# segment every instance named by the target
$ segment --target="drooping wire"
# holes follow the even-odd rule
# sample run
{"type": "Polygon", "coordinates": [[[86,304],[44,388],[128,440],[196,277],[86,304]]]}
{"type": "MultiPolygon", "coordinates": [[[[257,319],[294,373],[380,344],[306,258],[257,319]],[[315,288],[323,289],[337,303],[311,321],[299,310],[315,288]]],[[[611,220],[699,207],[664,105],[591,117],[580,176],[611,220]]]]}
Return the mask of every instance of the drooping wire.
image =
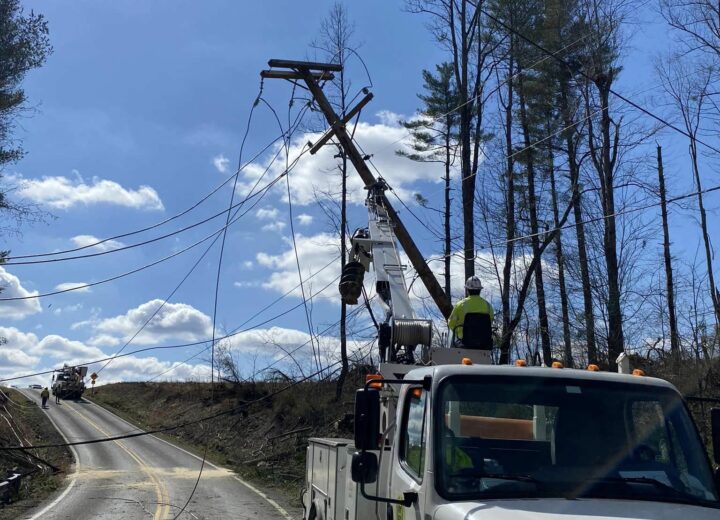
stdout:
{"type": "MultiPolygon", "coordinates": [[[[156,350],[171,350],[188,347],[203,345],[212,341],[209,339],[179,344],[158,346],[151,346],[99,359],[85,361],[79,364],[89,366],[95,364],[102,363],[115,358],[125,357],[136,354],[156,350]]],[[[301,306],[302,306],[302,302],[286,310],[252,326],[242,329],[238,327],[231,333],[216,338],[216,343],[256,329],[283,317],[301,306]]],[[[0,382],[6,382],[13,381],[50,374],[56,371],[55,369],[48,370],[25,374],[18,376],[0,379],[0,382]]],[[[318,295],[328,289],[338,278],[336,277],[333,281],[328,284],[322,289],[314,294],[313,297],[318,295]]],[[[262,313],[262,310],[244,322],[250,321],[262,313]]],[[[318,274],[323,270],[314,273],[309,279],[308,277],[306,281],[318,274]]],[[[327,330],[320,333],[324,334],[327,330]]],[[[296,287],[286,294],[297,288],[296,287]]],[[[333,262],[337,260],[336,257],[333,262]]]]}
{"type": "MultiPolygon", "coordinates": [[[[269,308],[274,304],[281,300],[299,288],[298,284],[249,318],[223,338],[220,338],[219,341],[225,338],[233,337],[233,335],[248,332],[277,319],[286,316],[304,304],[301,302],[267,320],[246,329],[239,331],[239,329],[263,312],[269,308]]],[[[177,364],[150,378],[146,382],[152,381],[184,365],[189,361],[197,357],[208,350],[209,346],[177,364]]],[[[325,291],[337,281],[340,277],[336,277],[328,284],[321,289],[312,294],[311,299],[321,294],[325,291]]],[[[321,272],[335,262],[340,257],[336,257],[323,268],[312,275],[307,281],[321,272]]]]}
{"type": "MultiPolygon", "coordinates": [[[[178,251],[160,259],[131,270],[96,282],[81,284],[68,288],[37,294],[19,297],[8,297],[0,298],[0,301],[17,301],[41,298],[84,289],[96,286],[117,280],[137,273],[165,262],[182,254],[213,238],[223,232],[228,226],[223,227],[194,243],[178,251]]],[[[259,191],[245,198],[248,200],[269,191],[275,184],[281,180],[285,173],[282,173],[264,187],[259,191]]],[[[248,213],[246,212],[232,220],[229,225],[232,225],[248,213]]]]}
{"type": "MultiPolygon", "coordinates": [[[[212,330],[210,372],[211,403],[215,401],[215,355],[216,335],[217,315],[222,265],[226,242],[227,232],[227,228],[231,219],[231,213],[238,182],[243,153],[246,141],[249,134],[252,118],[256,108],[262,95],[264,80],[261,79],[260,90],[251,108],[246,127],[246,130],[241,143],[238,162],[238,170],[235,175],[226,219],[226,225],[223,231],[217,267],[214,291],[214,299],[212,321],[212,330]]],[[[209,436],[204,447],[202,459],[197,478],[194,484],[193,488],[186,501],[178,513],[174,518],[179,518],[188,506],[196,491],[202,476],[205,465],[210,442],[209,436]]],[[[286,173],[289,165],[286,162],[286,173]]]]}
{"type": "MultiPolygon", "coordinates": [[[[185,215],[198,207],[233,179],[233,175],[229,177],[215,188],[212,191],[190,207],[160,222],[147,226],[143,228],[109,237],[81,246],[64,250],[44,253],[7,256],[6,260],[10,261],[31,258],[36,258],[61,255],[78,252],[83,250],[101,245],[108,242],[128,237],[158,228],[185,215]]],[[[252,164],[263,154],[283,137],[278,136],[267,144],[248,161],[239,168],[242,171],[252,164]]],[[[124,250],[120,248],[112,249],[112,251],[124,250]]],[[[4,265],[8,265],[7,261],[4,265]]]]}
{"type": "MultiPolygon", "coordinates": [[[[658,115],[647,109],[611,88],[608,88],[608,92],[648,116],[654,119],[663,125],[679,133],[693,141],[700,144],[713,151],[720,154],[720,149],[705,142],[699,139],[658,115]]],[[[511,26],[489,13],[480,6],[472,3],[478,10],[492,21],[511,33],[517,36],[529,44],[560,63],[569,70],[576,70],[566,60],[555,53],[547,49],[542,45],[530,38],[511,26]]],[[[576,72],[589,81],[594,82],[594,78],[580,68],[576,72]]]]}
{"type": "MultiPolygon", "coordinates": [[[[55,448],[73,446],[93,444],[116,441],[167,432],[194,425],[203,423],[227,415],[235,413],[257,403],[265,401],[321,374],[322,371],[318,371],[293,382],[273,392],[265,395],[253,400],[245,402],[237,406],[192,420],[179,423],[164,427],[143,431],[114,436],[60,443],[38,445],[16,446],[0,446],[0,451],[25,451],[35,449],[55,448]]],[[[324,368],[325,371],[341,363],[342,362],[338,361],[324,368]]]]}
{"type": "MultiPolygon", "coordinates": [[[[308,330],[308,334],[310,335],[313,354],[316,364],[316,368],[320,370],[319,351],[319,344],[317,353],[315,343],[313,340],[313,329],[307,302],[297,246],[293,220],[292,199],[289,176],[288,174],[286,181],[290,225],[293,247],[297,268],[303,304],[308,330]]],[[[282,124],[276,110],[265,100],[261,99],[268,107],[273,114],[278,125],[284,136],[282,124]]],[[[289,152],[292,135],[287,135],[283,142],[286,161],[289,161],[289,152]]],[[[290,114],[292,102],[288,106],[288,126],[290,126],[290,114]]],[[[293,91],[290,99],[293,100],[295,88],[293,86],[293,91]]]]}

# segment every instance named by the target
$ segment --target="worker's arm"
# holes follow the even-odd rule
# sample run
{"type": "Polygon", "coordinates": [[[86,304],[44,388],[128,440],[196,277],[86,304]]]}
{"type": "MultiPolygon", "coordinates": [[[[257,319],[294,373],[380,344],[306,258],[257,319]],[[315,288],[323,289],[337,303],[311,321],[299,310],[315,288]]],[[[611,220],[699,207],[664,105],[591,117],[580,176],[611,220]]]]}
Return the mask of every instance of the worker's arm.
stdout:
{"type": "Polygon", "coordinates": [[[448,327],[451,333],[461,324],[462,319],[461,315],[461,311],[462,305],[456,305],[453,309],[449,318],[448,319],[448,327]]]}

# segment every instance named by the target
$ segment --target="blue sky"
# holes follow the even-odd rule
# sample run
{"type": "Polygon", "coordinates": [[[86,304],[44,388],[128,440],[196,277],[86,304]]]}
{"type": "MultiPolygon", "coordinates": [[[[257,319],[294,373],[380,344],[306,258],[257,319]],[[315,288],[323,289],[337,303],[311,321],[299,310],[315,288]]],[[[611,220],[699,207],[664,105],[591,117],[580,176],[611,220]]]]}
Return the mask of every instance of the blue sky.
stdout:
{"type": "MultiPolygon", "coordinates": [[[[47,16],[54,53],[44,67],[28,74],[24,86],[36,113],[20,122],[19,134],[28,155],[5,171],[5,177],[52,214],[45,224],[24,227],[22,237],[5,237],[5,246],[15,255],[57,251],[146,226],[183,211],[233,173],[249,111],[259,89],[259,73],[269,58],[303,59],[332,1],[295,2],[81,1],[58,3],[30,1],[25,5],[47,16]]],[[[133,276],[86,290],[14,304],[4,303],[0,332],[10,340],[0,351],[0,374],[8,376],[112,353],[132,336],[200,257],[205,243],[177,258],[133,276]]],[[[417,110],[422,68],[431,68],[443,58],[419,17],[402,11],[403,2],[372,0],[347,4],[362,54],[371,72],[375,99],[363,115],[357,138],[405,200],[417,189],[439,202],[439,171],[395,157],[396,141],[404,136],[393,114],[409,115],[417,110]]],[[[217,325],[229,331],[298,283],[295,262],[290,242],[287,203],[283,183],[229,231],[221,278],[217,325]]],[[[151,262],[180,250],[221,227],[220,218],[197,229],[138,249],[97,258],[52,264],[6,267],[6,295],[50,292],[62,284],[94,282],[151,262]]],[[[214,248],[143,334],[128,348],[195,341],[209,337],[218,251],[214,248]]],[[[337,186],[337,177],[330,173],[332,149],[300,163],[291,179],[301,264],[307,276],[326,264],[336,252],[328,222],[313,199],[313,187],[337,186]]],[[[244,366],[260,368],[280,352],[271,342],[291,347],[307,341],[305,314],[299,309],[251,334],[237,338],[244,366]]],[[[155,352],[114,362],[100,381],[151,378],[198,351],[194,348],[155,352]]],[[[623,77],[621,87],[629,92],[647,90],[652,69],[649,57],[664,32],[660,25],[640,25],[625,65],[634,72],[623,77]]],[[[153,233],[119,240],[126,245],[200,220],[227,207],[231,190],[226,187],[186,217],[153,233]]],[[[279,133],[271,113],[260,104],[255,113],[245,149],[247,160],[279,133]]],[[[312,307],[312,320],[320,331],[338,319],[337,291],[333,285],[312,307]]],[[[291,90],[286,83],[266,82],[264,96],[284,115],[291,90]]],[[[205,354],[163,377],[202,377],[207,374],[205,354]]],[[[427,255],[441,250],[408,216],[406,220],[427,255]]],[[[269,161],[267,155],[242,175],[238,198],[269,161]]],[[[297,290],[249,326],[299,303],[297,290]]],[[[338,273],[334,265],[307,285],[310,293],[331,282],[338,273]]],[[[368,83],[358,62],[350,64],[349,74],[356,89],[368,83]]],[[[351,205],[352,228],[362,225],[366,215],[360,204],[351,205]]],[[[672,182],[678,193],[690,190],[689,175],[672,182]]],[[[329,353],[336,347],[333,333],[319,340],[329,353]]],[[[362,199],[359,181],[353,178],[356,203],[362,199]]]]}

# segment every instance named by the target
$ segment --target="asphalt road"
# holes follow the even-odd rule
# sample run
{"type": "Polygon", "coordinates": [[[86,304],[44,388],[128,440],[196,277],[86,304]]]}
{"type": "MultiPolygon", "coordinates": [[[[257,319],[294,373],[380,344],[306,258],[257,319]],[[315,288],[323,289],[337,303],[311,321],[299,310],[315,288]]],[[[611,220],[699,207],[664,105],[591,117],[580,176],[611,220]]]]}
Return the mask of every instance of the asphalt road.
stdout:
{"type": "MultiPolygon", "coordinates": [[[[157,520],[175,518],[191,493],[199,472],[201,462],[199,458],[182,449],[156,437],[148,436],[74,447],[76,462],[74,474],[68,475],[68,486],[26,517],[32,520],[89,519],[98,520],[151,518],[157,520]]],[[[240,479],[228,470],[206,463],[200,482],[192,500],[179,519],[251,519],[288,520],[294,518],[263,493],[240,479]]],[[[119,435],[140,430],[101,407],[87,401],[63,401],[58,406],[51,395],[46,413],[67,440],[72,441],[119,435]]],[[[22,390],[27,396],[40,404],[39,390],[22,390]]]]}

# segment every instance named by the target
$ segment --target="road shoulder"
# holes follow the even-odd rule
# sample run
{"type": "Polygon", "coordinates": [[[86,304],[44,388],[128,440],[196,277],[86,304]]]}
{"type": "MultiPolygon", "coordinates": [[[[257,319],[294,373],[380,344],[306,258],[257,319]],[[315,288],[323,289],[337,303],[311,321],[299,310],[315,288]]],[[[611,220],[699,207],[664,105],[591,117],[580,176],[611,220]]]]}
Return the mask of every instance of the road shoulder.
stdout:
{"type": "MultiPolygon", "coordinates": [[[[0,507],[0,520],[7,520],[28,517],[50,500],[55,500],[64,495],[72,484],[72,476],[75,472],[76,460],[72,450],[64,447],[35,450],[31,451],[34,455],[56,467],[57,471],[46,466],[42,471],[38,465],[43,466],[38,460],[32,459],[38,471],[22,480],[18,497],[12,502],[0,507]]],[[[38,404],[23,392],[16,389],[9,389],[2,387],[2,391],[10,399],[0,406],[0,413],[8,420],[0,419],[0,429],[5,428],[7,432],[3,431],[3,436],[9,440],[18,442],[16,435],[20,437],[23,444],[60,444],[67,442],[54,424],[48,414],[44,413],[38,404]]],[[[0,477],[4,478],[4,471],[12,467],[25,467],[22,461],[4,451],[0,457],[3,473],[0,477]]]]}

